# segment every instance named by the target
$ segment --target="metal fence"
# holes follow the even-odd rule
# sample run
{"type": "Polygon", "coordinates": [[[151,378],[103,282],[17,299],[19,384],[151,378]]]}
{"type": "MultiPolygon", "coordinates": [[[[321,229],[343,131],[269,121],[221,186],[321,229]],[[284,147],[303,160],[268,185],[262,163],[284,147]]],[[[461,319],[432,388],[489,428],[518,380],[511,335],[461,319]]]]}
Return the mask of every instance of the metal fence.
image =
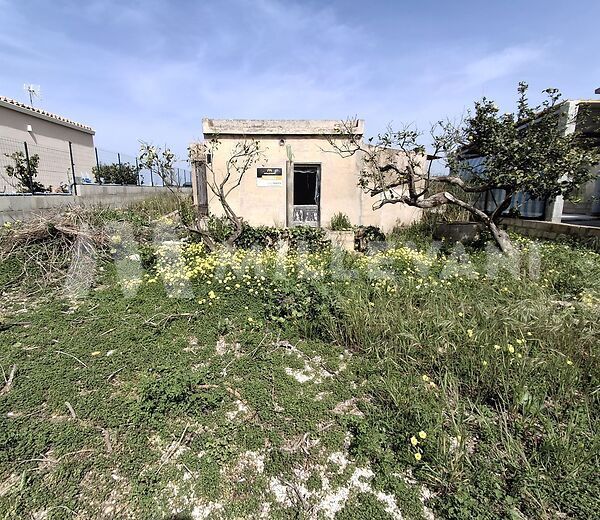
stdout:
{"type": "Polygon", "coordinates": [[[30,191],[24,184],[15,170],[26,171],[33,174],[33,180],[43,186],[49,192],[69,192],[73,183],[72,167],[71,158],[67,144],[67,149],[61,150],[18,141],[6,138],[0,138],[0,193],[10,193],[30,191]]]}
{"type": "MultiPolygon", "coordinates": [[[[510,205],[503,213],[505,216],[517,214],[522,218],[528,218],[537,219],[544,218],[545,214],[546,200],[532,197],[527,193],[519,192],[512,197],[510,205]]],[[[494,189],[479,194],[475,204],[477,208],[483,210],[486,214],[491,214],[505,198],[506,194],[505,190],[499,189],[494,189]]]]}
{"type": "MultiPolygon", "coordinates": [[[[141,167],[136,156],[97,148],[87,147],[67,142],[60,148],[50,148],[31,143],[0,137],[0,194],[7,194],[23,192],[30,192],[34,188],[35,193],[77,193],[77,184],[109,184],[151,186],[161,186],[165,184],[159,175],[141,167]],[[35,182],[34,186],[22,179],[29,177],[35,182]]],[[[165,183],[178,187],[191,185],[191,173],[187,168],[175,167],[165,183]]]]}
{"type": "MultiPolygon", "coordinates": [[[[159,175],[139,165],[137,157],[97,148],[95,149],[96,163],[96,167],[95,172],[99,172],[103,173],[115,170],[123,175],[128,182],[116,182],[119,184],[134,184],[148,186],[162,186],[165,184],[159,175]],[[131,182],[134,176],[134,171],[137,178],[136,182],[131,182]]],[[[191,171],[185,168],[179,167],[175,167],[168,179],[165,179],[167,184],[178,187],[185,186],[191,186],[191,171]]],[[[93,182],[102,182],[106,183],[107,179],[97,178],[97,175],[93,182]]]]}
{"type": "MultiPolygon", "coordinates": [[[[545,214],[546,200],[532,197],[529,193],[519,192],[512,196],[509,207],[503,213],[504,216],[513,215],[518,215],[522,218],[528,218],[537,219],[544,218],[545,214]]],[[[506,197],[506,191],[502,189],[492,189],[476,195],[475,206],[490,215],[506,197]]],[[[471,174],[483,172],[484,166],[484,158],[480,157],[473,157],[466,161],[472,169],[471,174]]]]}

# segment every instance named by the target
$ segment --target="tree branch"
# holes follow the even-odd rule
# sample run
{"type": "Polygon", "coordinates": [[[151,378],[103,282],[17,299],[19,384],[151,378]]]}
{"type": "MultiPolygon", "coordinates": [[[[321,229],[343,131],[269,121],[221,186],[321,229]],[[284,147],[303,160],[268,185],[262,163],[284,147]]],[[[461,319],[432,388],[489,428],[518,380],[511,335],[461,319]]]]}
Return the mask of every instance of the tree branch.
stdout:
{"type": "Polygon", "coordinates": [[[492,186],[488,184],[479,186],[473,186],[466,183],[460,177],[452,176],[441,176],[437,177],[433,177],[429,180],[432,182],[437,182],[457,186],[465,192],[470,193],[479,193],[487,191],[496,186],[492,186]]]}
{"type": "Polygon", "coordinates": [[[384,199],[373,205],[374,209],[378,209],[387,204],[403,203],[409,206],[424,209],[430,209],[448,204],[452,204],[462,208],[474,215],[480,221],[487,224],[491,219],[486,213],[472,205],[457,198],[449,192],[441,192],[422,199],[414,199],[409,196],[403,195],[396,198],[384,199]]]}

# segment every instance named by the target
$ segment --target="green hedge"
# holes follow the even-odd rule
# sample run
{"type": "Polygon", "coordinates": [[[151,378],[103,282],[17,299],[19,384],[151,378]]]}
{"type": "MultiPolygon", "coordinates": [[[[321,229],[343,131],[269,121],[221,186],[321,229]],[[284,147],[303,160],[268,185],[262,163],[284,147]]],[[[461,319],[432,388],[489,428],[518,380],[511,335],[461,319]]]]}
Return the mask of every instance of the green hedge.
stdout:
{"type": "Polygon", "coordinates": [[[305,249],[311,251],[319,250],[330,245],[330,241],[327,239],[324,229],[307,226],[301,226],[289,228],[281,228],[266,226],[252,226],[245,224],[242,233],[235,242],[237,246],[245,249],[258,248],[266,248],[275,247],[279,241],[287,241],[289,245],[292,249],[305,249]]]}
{"type": "Polygon", "coordinates": [[[140,183],[139,174],[139,169],[136,165],[125,162],[121,164],[114,163],[110,164],[101,164],[98,166],[92,168],[92,172],[97,183],[102,182],[106,184],[136,185],[140,183]]]}
{"type": "MultiPolygon", "coordinates": [[[[291,249],[301,249],[311,251],[316,251],[330,246],[331,244],[323,229],[306,226],[301,226],[290,228],[282,228],[267,226],[252,226],[244,221],[242,233],[235,242],[236,247],[247,249],[256,248],[260,249],[277,247],[279,241],[286,241],[291,249]]],[[[217,242],[225,242],[233,231],[232,225],[227,218],[212,216],[208,218],[208,230],[213,239],[217,242]]]]}

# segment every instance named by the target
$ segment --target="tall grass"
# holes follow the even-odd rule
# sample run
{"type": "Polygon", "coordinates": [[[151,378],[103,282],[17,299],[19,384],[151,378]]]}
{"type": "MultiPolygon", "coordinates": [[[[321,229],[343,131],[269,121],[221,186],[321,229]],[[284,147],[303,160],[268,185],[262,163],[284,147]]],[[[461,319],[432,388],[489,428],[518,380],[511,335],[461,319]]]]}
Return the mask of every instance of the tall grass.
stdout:
{"type": "MultiPolygon", "coordinates": [[[[365,378],[374,393],[367,428],[356,430],[355,451],[385,465],[400,460],[407,465],[413,455],[406,440],[415,430],[428,431],[417,475],[438,492],[436,509],[445,516],[456,518],[499,518],[522,514],[527,517],[552,518],[565,511],[579,518],[594,517],[600,490],[595,474],[599,461],[599,416],[600,374],[598,359],[600,301],[586,299],[586,295],[600,295],[600,257],[594,253],[558,244],[543,245],[541,276],[536,280],[503,272],[496,278],[446,279],[401,275],[394,285],[396,292],[375,291],[367,280],[355,280],[351,291],[339,299],[340,316],[327,322],[329,338],[372,361],[365,367],[365,378]]],[[[474,267],[485,273],[484,256],[474,257],[474,267]]],[[[449,260],[442,255],[434,263],[439,265],[449,260]]]]}

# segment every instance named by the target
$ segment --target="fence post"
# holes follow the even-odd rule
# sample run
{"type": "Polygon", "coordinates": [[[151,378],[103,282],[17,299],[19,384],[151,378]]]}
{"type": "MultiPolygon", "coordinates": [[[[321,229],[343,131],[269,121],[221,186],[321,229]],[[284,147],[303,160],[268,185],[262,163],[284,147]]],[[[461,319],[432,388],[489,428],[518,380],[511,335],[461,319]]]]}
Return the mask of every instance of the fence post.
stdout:
{"type": "Polygon", "coordinates": [[[141,186],[143,184],[141,179],[140,176],[140,170],[138,162],[138,158],[136,156],[135,161],[136,165],[137,181],[137,185],[141,186]]]}
{"type": "Polygon", "coordinates": [[[96,146],[95,149],[95,154],[97,173],[97,181],[99,185],[101,181],[101,174],[99,161],[98,154],[98,150],[96,146]]]}
{"type": "MultiPolygon", "coordinates": [[[[118,163],[119,168],[119,172],[121,175],[122,177],[122,167],[121,162],[120,153],[117,153],[118,163]]],[[[125,184],[127,183],[122,183],[125,184]]]]}
{"type": "Polygon", "coordinates": [[[29,185],[28,187],[32,195],[33,193],[34,195],[33,184],[33,180],[31,174],[30,161],[27,142],[23,142],[24,146],[28,175],[29,185]]]}
{"type": "Polygon", "coordinates": [[[73,181],[73,189],[74,195],[75,195],[79,194],[77,192],[75,172],[75,167],[72,148],[72,142],[70,141],[68,142],[69,146],[69,150],[71,166],[73,181]]]}

